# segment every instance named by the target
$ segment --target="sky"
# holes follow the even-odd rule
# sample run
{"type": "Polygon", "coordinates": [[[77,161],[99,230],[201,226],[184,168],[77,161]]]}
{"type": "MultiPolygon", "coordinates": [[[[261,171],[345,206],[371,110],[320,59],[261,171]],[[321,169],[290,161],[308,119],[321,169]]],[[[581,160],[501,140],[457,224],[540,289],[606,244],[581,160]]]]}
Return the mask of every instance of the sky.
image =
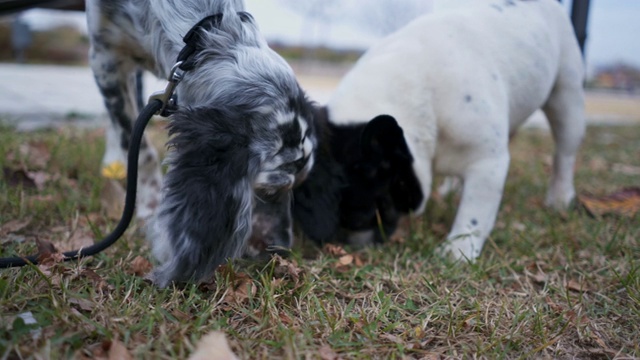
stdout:
{"type": "MultiPolygon", "coordinates": [[[[294,11],[295,3],[307,0],[245,0],[248,11],[254,15],[262,31],[269,41],[277,41],[295,45],[303,44],[310,45],[321,45],[339,48],[354,48],[365,49],[381,38],[374,28],[365,26],[362,18],[364,14],[370,17],[376,14],[372,12],[379,0],[322,0],[338,2],[342,5],[339,11],[328,12],[328,20],[314,19],[303,16],[301,11],[294,11]]],[[[591,5],[586,54],[587,64],[592,68],[616,62],[624,62],[640,67],[640,0],[591,0],[591,5]]],[[[23,15],[36,28],[48,27],[53,24],[66,23],[70,22],[84,28],[84,14],[39,10],[32,10],[23,15]]],[[[423,12],[435,11],[446,8],[463,6],[471,0],[395,0],[399,4],[409,1],[416,1],[423,12]]],[[[563,0],[568,11],[571,1],[563,0]]],[[[379,13],[386,10],[380,9],[379,13]]]]}

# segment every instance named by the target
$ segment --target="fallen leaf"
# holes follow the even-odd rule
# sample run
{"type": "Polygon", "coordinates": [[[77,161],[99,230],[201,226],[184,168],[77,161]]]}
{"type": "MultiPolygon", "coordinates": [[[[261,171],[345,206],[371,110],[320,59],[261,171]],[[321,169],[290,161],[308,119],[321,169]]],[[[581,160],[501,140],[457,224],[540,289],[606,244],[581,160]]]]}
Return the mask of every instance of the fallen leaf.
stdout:
{"type": "Polygon", "coordinates": [[[87,299],[76,298],[72,298],[68,300],[69,303],[75,305],[81,310],[89,312],[93,310],[95,308],[96,304],[93,302],[87,299]]]}
{"type": "Polygon", "coordinates": [[[36,241],[38,252],[37,257],[38,265],[40,266],[49,267],[57,263],[64,261],[64,255],[58,251],[56,247],[50,242],[46,240],[42,240],[36,237],[36,241]]]}
{"type": "Polygon", "coordinates": [[[548,281],[548,277],[546,274],[539,272],[536,274],[532,274],[528,273],[528,277],[532,279],[534,282],[535,283],[540,284],[544,284],[548,281]]]}
{"type": "Polygon", "coordinates": [[[21,165],[26,166],[31,169],[45,169],[49,163],[51,156],[48,145],[41,141],[32,141],[30,142],[21,144],[18,150],[18,155],[14,152],[9,153],[7,156],[7,160],[13,162],[19,162],[21,165]]]}
{"type": "Polygon", "coordinates": [[[31,223],[32,219],[31,217],[26,217],[28,218],[12,220],[0,226],[0,236],[3,236],[7,234],[19,232],[25,228],[31,223]]]}
{"type": "Polygon", "coordinates": [[[108,360],[128,360],[133,358],[125,346],[121,342],[116,339],[104,342],[102,345],[103,350],[107,353],[108,360]]]}
{"type": "Polygon", "coordinates": [[[52,179],[51,175],[45,172],[41,171],[31,172],[33,171],[30,171],[26,172],[27,176],[32,180],[38,190],[40,191],[44,190],[46,183],[52,179]]]}
{"type": "Polygon", "coordinates": [[[613,214],[632,217],[640,210],[640,188],[636,187],[626,188],[612,194],[604,196],[596,196],[588,194],[580,195],[578,198],[580,202],[592,216],[601,216],[607,214],[613,214]]]}
{"type": "Polygon", "coordinates": [[[100,197],[100,203],[108,218],[114,220],[118,220],[122,215],[125,199],[126,191],[117,180],[109,179],[104,182],[100,197]]]}
{"type": "Polygon", "coordinates": [[[570,280],[565,284],[566,288],[572,291],[581,292],[585,292],[589,291],[586,284],[582,284],[574,280],[570,280]]]}
{"type": "Polygon", "coordinates": [[[564,310],[564,308],[560,305],[554,302],[551,298],[547,296],[545,299],[545,301],[547,304],[554,312],[559,313],[563,312],[564,310]]]}
{"type": "Polygon", "coordinates": [[[397,336],[390,334],[381,334],[380,337],[381,338],[397,344],[402,344],[405,342],[397,336]]]}
{"type": "Polygon", "coordinates": [[[135,275],[141,277],[145,275],[150,272],[153,266],[152,265],[148,260],[141,256],[138,256],[131,262],[130,267],[130,272],[135,275]]]}
{"type": "Polygon", "coordinates": [[[330,244],[325,244],[322,251],[332,256],[340,256],[347,255],[347,253],[344,249],[344,248],[338,245],[330,244]]]}
{"type": "Polygon", "coordinates": [[[182,311],[177,309],[175,309],[170,313],[179,320],[186,322],[193,320],[193,317],[182,311]]]}
{"type": "Polygon", "coordinates": [[[63,243],[65,250],[76,250],[88,247],[94,245],[94,238],[93,233],[85,229],[77,228],[71,235],[68,239],[66,239],[63,243]]]}
{"type": "Polygon", "coordinates": [[[349,254],[347,255],[341,256],[338,261],[339,265],[343,266],[347,266],[353,263],[354,259],[354,256],[349,254]]]}
{"type": "Polygon", "coordinates": [[[362,259],[360,254],[355,254],[354,257],[354,262],[356,267],[360,267],[364,266],[364,261],[362,259]]]}
{"type": "Polygon", "coordinates": [[[273,261],[275,262],[276,266],[274,270],[274,276],[279,278],[283,277],[288,276],[297,284],[299,280],[300,275],[303,271],[294,260],[288,261],[290,260],[285,259],[278,255],[273,255],[273,261]]]}
{"type": "Polygon", "coordinates": [[[235,360],[239,358],[232,352],[224,333],[218,331],[214,331],[201,338],[197,345],[194,353],[189,358],[189,360],[235,360]]]}
{"type": "Polygon", "coordinates": [[[223,302],[230,304],[241,304],[251,298],[255,295],[257,290],[251,278],[247,275],[243,273],[235,273],[235,279],[232,283],[232,287],[228,288],[225,296],[223,302]]]}
{"type": "Polygon", "coordinates": [[[336,352],[328,345],[324,345],[319,349],[318,354],[322,360],[335,360],[339,359],[339,358],[336,352]]]}
{"type": "Polygon", "coordinates": [[[102,168],[101,172],[102,176],[108,179],[117,180],[121,180],[126,178],[126,167],[124,163],[119,161],[115,161],[102,168]]]}
{"type": "Polygon", "coordinates": [[[93,282],[93,288],[99,291],[104,292],[112,289],[111,285],[110,285],[99,275],[94,271],[90,269],[84,268],[80,274],[80,276],[85,277],[93,282]]]}

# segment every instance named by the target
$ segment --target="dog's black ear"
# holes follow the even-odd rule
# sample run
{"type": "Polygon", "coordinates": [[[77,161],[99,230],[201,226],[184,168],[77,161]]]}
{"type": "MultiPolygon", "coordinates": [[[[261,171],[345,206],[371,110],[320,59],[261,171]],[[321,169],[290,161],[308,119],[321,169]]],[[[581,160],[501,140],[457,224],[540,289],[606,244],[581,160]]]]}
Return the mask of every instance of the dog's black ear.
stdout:
{"type": "Polygon", "coordinates": [[[259,157],[253,156],[249,150],[250,136],[249,122],[239,117],[236,112],[213,109],[184,109],[174,114],[169,126],[171,137],[169,144],[172,150],[168,158],[169,170],[164,179],[163,201],[156,220],[160,236],[166,238],[170,245],[168,257],[153,273],[154,280],[161,288],[173,281],[201,280],[210,276],[218,266],[231,258],[240,257],[251,230],[251,207],[252,201],[251,178],[252,168],[258,169],[259,157]]]}
{"type": "Polygon", "coordinates": [[[388,115],[379,115],[373,119],[365,126],[361,140],[362,152],[364,157],[382,157],[387,160],[391,160],[406,159],[411,157],[404,136],[404,132],[393,117],[388,115]]]}
{"type": "Polygon", "coordinates": [[[423,197],[422,189],[413,169],[413,157],[408,146],[402,129],[394,118],[388,115],[380,115],[370,121],[364,129],[361,141],[362,153],[369,167],[367,172],[369,176],[383,182],[389,180],[389,192],[396,210],[406,213],[416,209],[421,204],[423,197]]]}

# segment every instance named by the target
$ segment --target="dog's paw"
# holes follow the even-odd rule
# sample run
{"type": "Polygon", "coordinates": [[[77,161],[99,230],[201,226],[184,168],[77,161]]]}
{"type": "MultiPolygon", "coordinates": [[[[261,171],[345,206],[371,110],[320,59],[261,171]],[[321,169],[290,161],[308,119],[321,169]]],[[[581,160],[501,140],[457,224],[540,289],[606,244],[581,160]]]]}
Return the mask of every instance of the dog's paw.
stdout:
{"type": "Polygon", "coordinates": [[[571,206],[574,202],[575,197],[575,193],[572,189],[571,191],[567,191],[560,194],[550,191],[547,195],[545,201],[545,206],[546,206],[557,211],[565,211],[571,208],[571,206]]]}
{"type": "Polygon", "coordinates": [[[456,261],[460,260],[472,262],[476,260],[480,255],[482,248],[482,244],[477,237],[471,236],[460,236],[460,237],[449,239],[436,248],[435,252],[438,256],[456,261]]]}

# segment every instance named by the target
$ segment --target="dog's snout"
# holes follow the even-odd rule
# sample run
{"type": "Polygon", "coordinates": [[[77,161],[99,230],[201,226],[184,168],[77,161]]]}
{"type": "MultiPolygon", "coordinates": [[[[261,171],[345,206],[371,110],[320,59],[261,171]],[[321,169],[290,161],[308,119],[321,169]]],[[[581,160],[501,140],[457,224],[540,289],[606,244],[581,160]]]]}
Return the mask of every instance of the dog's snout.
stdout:
{"type": "Polygon", "coordinates": [[[309,156],[305,157],[302,157],[292,162],[281,165],[278,169],[287,173],[292,174],[296,174],[302,171],[308,162],[309,160],[309,156]]]}

